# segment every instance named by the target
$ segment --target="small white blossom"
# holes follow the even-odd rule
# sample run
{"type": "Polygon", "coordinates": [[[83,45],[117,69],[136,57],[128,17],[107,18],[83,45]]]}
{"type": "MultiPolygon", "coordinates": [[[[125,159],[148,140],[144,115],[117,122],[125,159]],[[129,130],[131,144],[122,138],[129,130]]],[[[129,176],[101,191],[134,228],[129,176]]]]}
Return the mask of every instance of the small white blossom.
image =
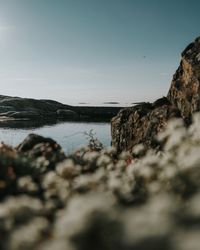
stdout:
{"type": "Polygon", "coordinates": [[[101,155],[98,159],[96,164],[98,165],[96,166],[102,167],[100,166],[105,166],[111,163],[111,158],[107,155],[101,155]]]}
{"type": "Polygon", "coordinates": [[[32,176],[24,176],[26,177],[21,177],[18,181],[17,185],[18,185],[19,190],[27,192],[34,193],[38,191],[38,187],[31,177],[32,176]]]}
{"type": "Polygon", "coordinates": [[[73,160],[69,159],[66,160],[62,162],[57,165],[56,170],[58,174],[59,175],[64,178],[69,179],[71,179],[78,175],[80,172],[79,170],[74,163],[73,160]]]}

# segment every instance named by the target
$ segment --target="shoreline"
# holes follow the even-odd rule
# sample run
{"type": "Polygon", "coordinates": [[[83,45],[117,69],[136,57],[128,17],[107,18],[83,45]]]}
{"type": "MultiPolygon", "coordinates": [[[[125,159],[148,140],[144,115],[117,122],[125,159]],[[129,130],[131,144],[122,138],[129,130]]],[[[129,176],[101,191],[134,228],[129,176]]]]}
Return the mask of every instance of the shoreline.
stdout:
{"type": "Polygon", "coordinates": [[[48,100],[44,99],[40,100],[28,98],[14,97],[0,95],[0,124],[11,121],[34,121],[45,124],[50,122],[75,121],[80,121],[91,122],[89,121],[98,122],[110,122],[113,117],[124,107],[104,106],[74,106],[63,104],[53,100],[48,100]]]}

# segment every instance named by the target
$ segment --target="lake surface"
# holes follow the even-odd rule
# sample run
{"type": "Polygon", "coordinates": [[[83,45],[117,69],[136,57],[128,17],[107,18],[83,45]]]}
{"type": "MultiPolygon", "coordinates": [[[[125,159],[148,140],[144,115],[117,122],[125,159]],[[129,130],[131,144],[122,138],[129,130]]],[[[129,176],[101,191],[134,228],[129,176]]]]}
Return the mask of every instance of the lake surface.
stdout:
{"type": "Polygon", "coordinates": [[[36,128],[32,127],[28,128],[24,128],[2,127],[0,129],[0,140],[7,144],[14,146],[18,145],[19,143],[23,141],[26,136],[31,133],[35,133],[41,135],[45,137],[51,137],[61,145],[63,149],[66,153],[70,153],[79,148],[88,144],[88,137],[83,133],[88,132],[92,129],[96,137],[106,146],[110,145],[111,142],[110,123],[100,123],[88,122],[90,123],[82,122],[65,122],[61,123],[58,123],[54,125],[47,125],[42,127],[36,128]]]}

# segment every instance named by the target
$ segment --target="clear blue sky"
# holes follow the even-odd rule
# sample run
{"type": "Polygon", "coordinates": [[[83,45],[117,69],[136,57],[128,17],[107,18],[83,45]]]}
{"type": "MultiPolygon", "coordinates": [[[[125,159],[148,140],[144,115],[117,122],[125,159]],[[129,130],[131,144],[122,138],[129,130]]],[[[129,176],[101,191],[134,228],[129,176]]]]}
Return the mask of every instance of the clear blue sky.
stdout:
{"type": "Polygon", "coordinates": [[[106,101],[117,101],[130,103],[136,101],[150,101],[166,94],[173,75],[179,63],[181,51],[195,38],[200,35],[200,0],[87,0],[0,0],[0,84],[1,94],[38,98],[48,98],[71,104],[76,104],[80,102],[88,102],[92,104],[99,104],[106,101]]]}

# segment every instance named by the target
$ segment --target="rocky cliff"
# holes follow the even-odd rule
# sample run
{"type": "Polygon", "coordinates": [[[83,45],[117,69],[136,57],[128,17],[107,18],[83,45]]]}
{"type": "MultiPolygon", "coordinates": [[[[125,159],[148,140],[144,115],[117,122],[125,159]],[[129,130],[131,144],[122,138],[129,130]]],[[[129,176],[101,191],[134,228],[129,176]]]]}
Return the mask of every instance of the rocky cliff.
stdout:
{"type": "Polygon", "coordinates": [[[142,142],[147,147],[153,147],[157,146],[155,139],[155,135],[166,127],[168,120],[174,117],[182,117],[187,125],[191,123],[191,115],[196,111],[200,111],[200,37],[186,47],[182,54],[180,65],[173,77],[171,85],[167,97],[162,98],[153,103],[144,103],[128,108],[122,109],[117,116],[113,118],[111,122],[112,144],[116,147],[118,151],[129,150],[135,145],[142,142]]]}
{"type": "Polygon", "coordinates": [[[200,110],[200,36],[193,43],[189,44],[185,50],[183,51],[180,65],[173,77],[172,83],[167,96],[171,103],[179,109],[184,119],[189,119],[192,113],[200,110]]]}

